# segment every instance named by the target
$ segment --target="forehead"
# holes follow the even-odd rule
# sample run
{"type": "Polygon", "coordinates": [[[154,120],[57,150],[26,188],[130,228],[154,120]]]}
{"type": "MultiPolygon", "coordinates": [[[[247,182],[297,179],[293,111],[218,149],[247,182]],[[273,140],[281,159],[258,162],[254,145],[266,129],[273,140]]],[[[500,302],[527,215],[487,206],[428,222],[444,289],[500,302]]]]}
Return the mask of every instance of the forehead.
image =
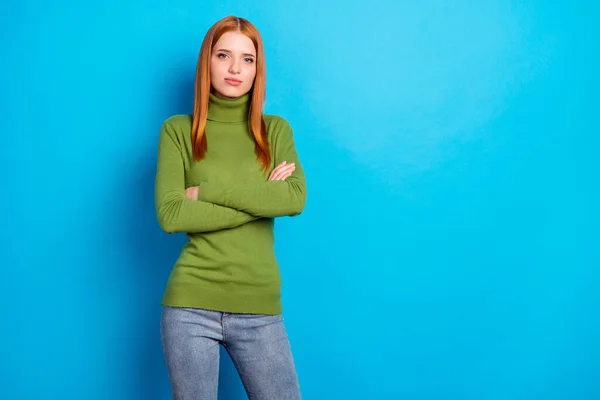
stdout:
{"type": "Polygon", "coordinates": [[[215,44],[213,50],[218,49],[225,49],[234,52],[244,53],[255,54],[255,48],[253,43],[251,39],[247,36],[241,33],[237,32],[231,32],[231,31],[223,34],[215,44]]]}

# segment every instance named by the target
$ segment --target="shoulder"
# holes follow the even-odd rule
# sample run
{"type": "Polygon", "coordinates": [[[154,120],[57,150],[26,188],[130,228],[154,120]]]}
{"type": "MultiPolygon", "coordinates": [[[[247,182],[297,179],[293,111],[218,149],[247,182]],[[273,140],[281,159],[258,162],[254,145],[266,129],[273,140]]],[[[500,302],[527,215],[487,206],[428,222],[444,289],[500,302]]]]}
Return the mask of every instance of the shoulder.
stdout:
{"type": "Polygon", "coordinates": [[[192,125],[192,118],[191,114],[178,114],[169,117],[163,121],[160,131],[160,139],[162,144],[164,141],[176,143],[178,146],[182,146],[188,139],[186,139],[190,136],[192,125]]]}
{"type": "Polygon", "coordinates": [[[192,125],[192,114],[177,114],[167,118],[163,122],[163,128],[170,128],[176,131],[183,131],[190,130],[192,125]]]}
{"type": "Polygon", "coordinates": [[[268,136],[271,140],[275,140],[280,137],[290,137],[293,135],[292,128],[288,120],[281,116],[273,114],[263,114],[263,118],[264,118],[268,136]]]}
{"type": "Polygon", "coordinates": [[[282,129],[291,128],[291,127],[288,121],[283,117],[278,115],[272,114],[263,114],[263,117],[267,126],[267,129],[282,129]]]}

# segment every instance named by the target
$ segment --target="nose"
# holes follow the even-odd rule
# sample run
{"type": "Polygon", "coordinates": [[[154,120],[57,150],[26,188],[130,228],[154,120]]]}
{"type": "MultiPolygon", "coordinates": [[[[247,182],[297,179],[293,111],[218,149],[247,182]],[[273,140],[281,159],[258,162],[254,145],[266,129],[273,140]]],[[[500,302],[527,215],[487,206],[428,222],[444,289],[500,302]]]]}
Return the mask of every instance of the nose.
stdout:
{"type": "Polygon", "coordinates": [[[235,59],[232,59],[229,70],[231,74],[236,74],[240,72],[240,68],[239,61],[235,59]]]}

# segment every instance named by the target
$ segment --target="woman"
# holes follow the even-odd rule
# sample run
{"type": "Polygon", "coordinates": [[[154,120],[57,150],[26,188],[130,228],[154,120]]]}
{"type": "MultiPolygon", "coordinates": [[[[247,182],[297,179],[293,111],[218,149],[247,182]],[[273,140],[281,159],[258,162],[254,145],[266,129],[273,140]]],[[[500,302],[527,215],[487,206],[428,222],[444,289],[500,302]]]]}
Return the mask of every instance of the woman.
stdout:
{"type": "Polygon", "coordinates": [[[274,217],[299,215],[306,201],[305,177],[295,149],[292,130],[288,122],[279,116],[263,114],[266,81],[264,52],[260,34],[250,22],[242,18],[226,17],[210,28],[203,41],[197,67],[193,115],[174,115],[164,122],[160,133],[155,193],[157,215],[161,227],[168,233],[186,232],[189,238],[171,272],[162,301],[161,340],[174,399],[217,399],[220,344],[227,350],[235,365],[250,399],[273,400],[300,399],[300,389],[282,314],[279,267],[274,254],[274,217]]]}

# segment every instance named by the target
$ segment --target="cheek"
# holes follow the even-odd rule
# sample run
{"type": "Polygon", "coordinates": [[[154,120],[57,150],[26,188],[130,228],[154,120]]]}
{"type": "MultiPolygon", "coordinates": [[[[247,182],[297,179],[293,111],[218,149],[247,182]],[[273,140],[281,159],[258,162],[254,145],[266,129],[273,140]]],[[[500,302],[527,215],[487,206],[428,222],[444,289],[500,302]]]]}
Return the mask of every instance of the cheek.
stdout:
{"type": "Polygon", "coordinates": [[[219,77],[223,75],[223,65],[217,62],[211,62],[210,70],[211,76],[212,77],[219,77]]]}
{"type": "Polygon", "coordinates": [[[211,76],[215,76],[218,72],[218,70],[213,62],[212,64],[211,62],[210,68],[210,72],[211,76]]]}
{"type": "Polygon", "coordinates": [[[256,69],[254,68],[249,68],[246,72],[246,79],[253,82],[255,78],[256,74],[256,69]]]}

